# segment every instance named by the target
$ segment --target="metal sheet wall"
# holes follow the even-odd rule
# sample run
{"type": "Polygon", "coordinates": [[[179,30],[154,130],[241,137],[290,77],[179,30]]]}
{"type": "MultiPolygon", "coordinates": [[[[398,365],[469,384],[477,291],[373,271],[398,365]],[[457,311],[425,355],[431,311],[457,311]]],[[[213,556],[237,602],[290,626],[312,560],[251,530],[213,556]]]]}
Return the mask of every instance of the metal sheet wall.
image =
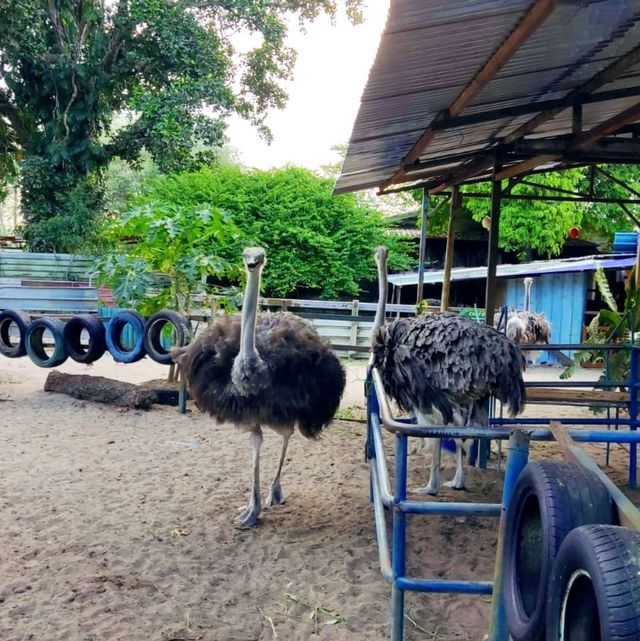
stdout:
{"type": "MultiPolygon", "coordinates": [[[[586,291],[591,276],[590,272],[548,274],[533,278],[531,293],[530,311],[542,312],[551,324],[551,343],[581,343],[586,303],[586,291]]],[[[505,304],[519,310],[523,309],[524,299],[524,278],[507,279],[506,287],[505,304]]],[[[560,364],[552,352],[541,351],[537,359],[538,363],[560,364]]],[[[571,357],[576,352],[571,352],[566,355],[571,357]]]]}

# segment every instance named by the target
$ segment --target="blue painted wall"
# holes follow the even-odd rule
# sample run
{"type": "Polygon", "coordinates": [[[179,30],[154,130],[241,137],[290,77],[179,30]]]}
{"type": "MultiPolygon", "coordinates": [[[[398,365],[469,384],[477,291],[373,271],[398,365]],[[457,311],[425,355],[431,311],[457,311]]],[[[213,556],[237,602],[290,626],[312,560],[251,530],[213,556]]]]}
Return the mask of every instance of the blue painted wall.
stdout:
{"type": "MultiPolygon", "coordinates": [[[[533,278],[530,307],[531,311],[544,313],[552,328],[551,343],[581,343],[585,309],[587,288],[591,277],[591,272],[544,274],[533,278]]],[[[524,278],[507,279],[505,294],[505,304],[519,310],[524,308],[524,278]]],[[[541,351],[536,362],[558,364],[557,358],[551,352],[541,351]]],[[[574,352],[570,352],[566,355],[571,357],[574,352]]]]}

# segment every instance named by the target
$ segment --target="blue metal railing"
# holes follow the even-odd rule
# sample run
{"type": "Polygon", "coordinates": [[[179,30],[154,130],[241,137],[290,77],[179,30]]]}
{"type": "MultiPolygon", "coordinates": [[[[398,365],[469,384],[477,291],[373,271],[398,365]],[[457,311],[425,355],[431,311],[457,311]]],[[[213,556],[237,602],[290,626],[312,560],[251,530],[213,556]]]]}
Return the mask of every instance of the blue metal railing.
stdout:
{"type": "MultiPolygon", "coordinates": [[[[549,429],[528,429],[480,428],[416,425],[406,420],[394,419],[378,372],[371,368],[367,380],[367,439],[366,450],[370,466],[370,488],[374,511],[379,561],[382,575],[391,585],[391,641],[402,641],[404,634],[404,596],[406,591],[434,593],[469,594],[493,594],[489,641],[507,641],[509,635],[503,607],[502,584],[502,546],[504,538],[505,515],[519,474],[528,462],[530,440],[553,440],[553,435],[549,429]],[[507,463],[501,503],[483,504],[450,502],[444,503],[407,500],[407,458],[409,437],[440,438],[475,438],[509,440],[507,463]],[[493,581],[468,581],[441,579],[421,579],[407,576],[406,559],[406,515],[410,513],[432,515],[471,515],[500,517],[497,554],[493,581]],[[395,457],[394,486],[392,492],[382,432],[382,428],[395,435],[395,457]],[[390,549],[384,514],[385,507],[392,510],[392,545],[390,549]]],[[[635,450],[640,439],[640,433],[634,431],[635,413],[627,431],[591,430],[567,430],[574,441],[581,442],[627,443],[635,450]]],[[[609,491],[625,500],[617,488],[608,480],[609,491]]],[[[637,389],[638,383],[632,383],[630,391],[637,389]]]]}

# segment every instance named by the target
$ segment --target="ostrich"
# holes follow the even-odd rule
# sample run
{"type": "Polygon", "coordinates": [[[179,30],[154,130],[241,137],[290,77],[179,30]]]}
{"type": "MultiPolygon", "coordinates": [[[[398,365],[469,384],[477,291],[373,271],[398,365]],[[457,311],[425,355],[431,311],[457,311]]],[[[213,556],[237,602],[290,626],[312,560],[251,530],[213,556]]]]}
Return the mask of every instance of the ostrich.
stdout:
{"type": "MultiPolygon", "coordinates": [[[[522,376],[524,361],[516,345],[509,339],[493,328],[450,313],[439,313],[406,319],[397,319],[383,326],[385,298],[380,296],[372,340],[372,364],[379,370],[386,393],[396,401],[403,410],[413,413],[421,424],[453,424],[459,426],[488,425],[488,416],[485,405],[491,394],[508,406],[512,415],[520,414],[525,404],[525,390],[522,376]]],[[[440,484],[440,439],[430,439],[433,450],[431,473],[427,486],[416,491],[434,495],[438,493],[440,484]]],[[[461,443],[456,439],[456,472],[453,480],[445,485],[455,489],[464,489],[463,451],[461,443]]],[[[375,253],[381,292],[386,290],[387,272],[386,265],[387,251],[379,248],[375,253]]]]}
{"type": "MultiPolygon", "coordinates": [[[[524,281],[525,290],[524,307],[523,311],[510,312],[507,319],[506,332],[507,336],[517,343],[536,344],[548,344],[550,339],[551,331],[551,325],[546,319],[543,314],[530,311],[531,288],[534,280],[528,276],[524,281]]],[[[525,353],[525,357],[529,354],[525,353]]]]}
{"type": "Polygon", "coordinates": [[[296,425],[303,436],[313,440],[332,421],[345,387],[345,372],[335,353],[307,322],[289,313],[270,313],[257,315],[257,308],[261,273],[267,260],[263,248],[245,248],[243,258],[247,279],[241,320],[226,316],[220,318],[187,347],[173,349],[173,360],[182,366],[191,394],[200,410],[208,412],[218,423],[229,422],[249,433],[253,452],[253,484],[249,504],[240,511],[235,523],[243,529],[255,526],[261,511],[259,458],[262,441],[262,426],[267,426],[283,437],[282,448],[277,470],[266,501],[267,507],[284,503],[280,478],[289,440],[296,425]]]}

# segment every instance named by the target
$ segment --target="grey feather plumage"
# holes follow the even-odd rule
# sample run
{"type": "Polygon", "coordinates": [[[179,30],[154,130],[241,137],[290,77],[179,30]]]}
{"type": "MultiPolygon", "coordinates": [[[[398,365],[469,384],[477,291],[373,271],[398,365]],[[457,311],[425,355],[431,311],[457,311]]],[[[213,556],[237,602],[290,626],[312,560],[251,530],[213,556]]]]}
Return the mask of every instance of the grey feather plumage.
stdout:
{"type": "Polygon", "coordinates": [[[379,370],[386,391],[407,411],[417,411],[430,415],[434,409],[441,414],[445,423],[451,423],[455,411],[468,421],[474,418],[468,414],[492,395],[508,406],[512,415],[520,413],[525,407],[525,390],[522,376],[524,360],[518,348],[513,342],[493,328],[450,313],[424,315],[413,319],[398,319],[375,330],[372,340],[374,364],[379,370]]]}

